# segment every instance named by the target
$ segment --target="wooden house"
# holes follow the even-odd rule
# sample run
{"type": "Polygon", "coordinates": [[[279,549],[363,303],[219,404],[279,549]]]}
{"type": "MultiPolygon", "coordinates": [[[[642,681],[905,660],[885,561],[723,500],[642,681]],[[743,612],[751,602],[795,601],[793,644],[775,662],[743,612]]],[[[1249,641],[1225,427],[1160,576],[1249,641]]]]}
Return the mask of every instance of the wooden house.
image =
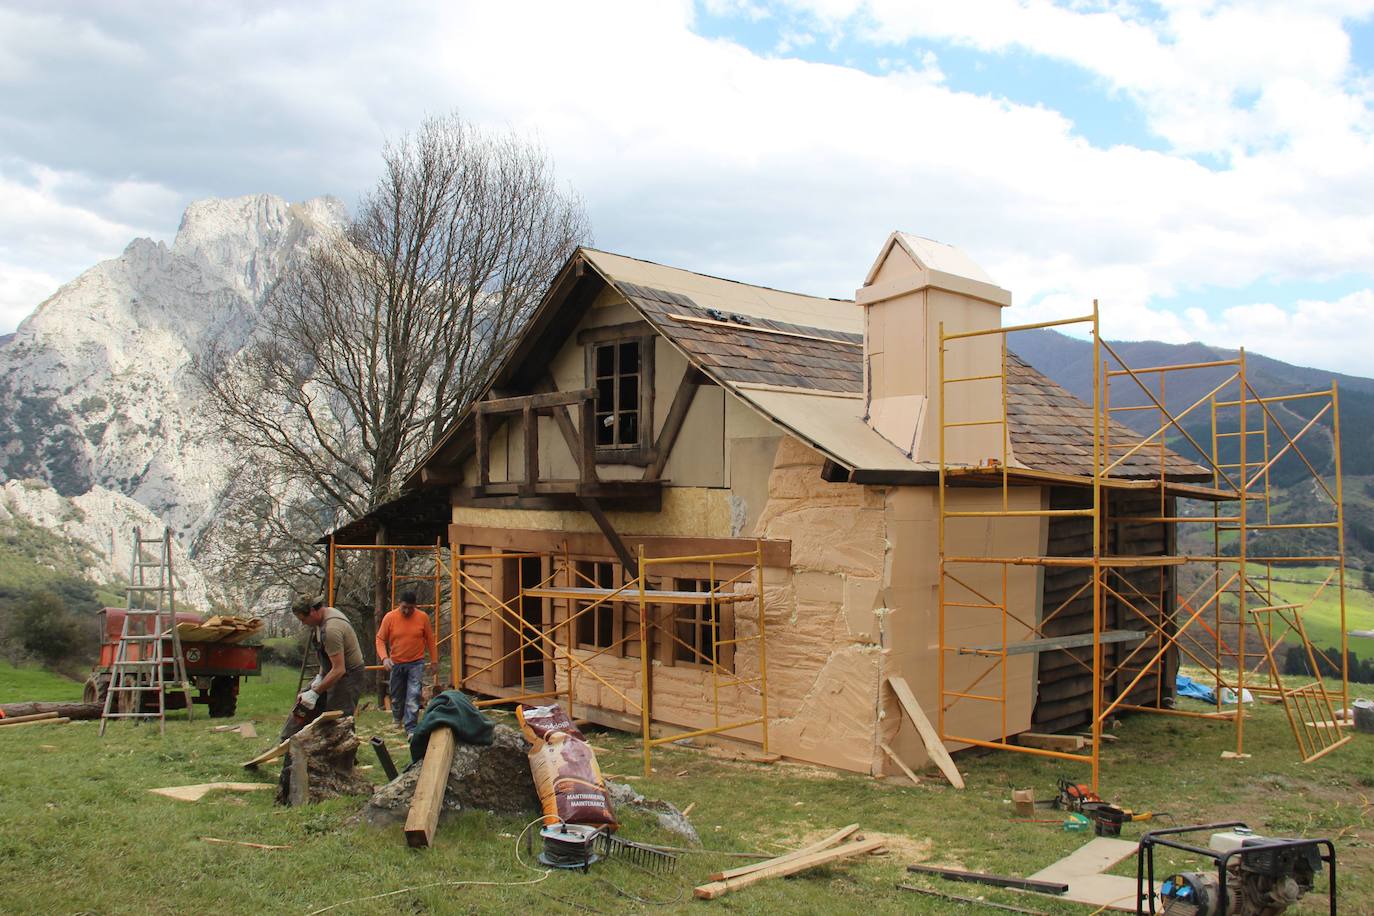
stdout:
{"type": "MultiPolygon", "coordinates": [[[[1001,704],[951,698],[938,677],[942,654],[947,685],[966,673],[975,684],[988,656],[949,648],[1092,632],[1083,567],[1009,564],[970,571],[958,587],[940,588],[940,506],[966,511],[947,530],[947,554],[1025,556],[1091,553],[1093,518],[1044,511],[1091,504],[1094,411],[1010,353],[1004,360],[1000,335],[969,339],[939,354],[940,335],[997,328],[1012,297],[957,248],[895,232],[882,247],[853,301],[819,298],[730,281],[592,249],[579,249],[562,269],[482,398],[440,439],[407,480],[408,494],[340,533],[366,539],[382,524],[393,542],[403,542],[408,517],[444,518],[442,537],[483,590],[507,600],[548,577],[553,556],[569,556],[581,580],[612,588],[633,574],[637,555],[680,558],[762,548],[770,749],[786,757],[868,773],[889,769],[883,743],[915,767],[927,760],[926,748],[887,687],[888,677],[903,677],[933,721],[942,705],[946,732],[995,740],[1025,731],[1085,727],[1092,713],[1091,645],[1066,637],[1058,649],[1003,655],[1007,688],[1001,704]],[[972,599],[1002,587],[1011,628],[972,599]],[[967,422],[941,424],[939,389],[952,377],[970,379],[947,395],[947,410],[967,422]],[[968,469],[963,486],[940,486],[942,437],[945,467],[968,469]],[[941,652],[941,594],[947,607],[941,652]]],[[[673,605],[659,610],[675,638],[642,646],[622,638],[639,626],[634,602],[618,602],[579,619],[560,644],[598,672],[578,684],[578,714],[638,729],[621,693],[641,689],[641,650],[649,655],[655,725],[687,731],[711,725],[714,664],[743,678],[758,666],[754,621],[726,604],[673,605]]],[[[1106,553],[1147,556],[1172,553],[1171,486],[1207,476],[1179,457],[1140,453],[1113,469],[1102,533],[1106,553]]],[[[526,650],[497,665],[511,642],[501,628],[472,626],[462,632],[463,665],[484,672],[464,686],[492,696],[512,695],[524,679],[564,676],[548,657],[526,650]]],[[[688,562],[659,568],[651,588],[699,591],[730,568],[688,562]]],[[[1169,608],[1174,587],[1169,567],[1147,565],[1124,574],[1169,608]]],[[[568,610],[569,601],[525,597],[518,611],[532,627],[551,628],[568,610]]],[[[1166,667],[1135,684],[1139,706],[1159,704],[1173,691],[1166,667]]],[[[734,687],[719,697],[723,708],[754,704],[758,688],[734,687]]],[[[1128,666],[1103,680],[1108,693],[1127,684],[1128,666]]],[[[1140,439],[1114,425],[1109,432],[1118,447],[1140,439]]],[[[1126,613],[1107,606],[1105,628],[1126,613]]],[[[1128,645],[1107,644],[1107,663],[1128,645]]],[[[477,614],[460,595],[459,615],[477,614]]],[[[756,727],[732,737],[758,738],[756,727]]]]}

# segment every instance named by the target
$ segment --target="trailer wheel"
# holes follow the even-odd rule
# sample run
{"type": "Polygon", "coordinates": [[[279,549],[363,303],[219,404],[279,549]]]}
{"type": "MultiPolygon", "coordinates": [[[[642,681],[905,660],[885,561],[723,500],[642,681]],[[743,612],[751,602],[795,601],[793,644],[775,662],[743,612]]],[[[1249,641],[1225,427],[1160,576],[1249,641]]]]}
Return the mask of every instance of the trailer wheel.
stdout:
{"type": "Polygon", "coordinates": [[[235,714],[237,699],[237,678],[230,676],[217,676],[212,679],[208,699],[209,716],[213,718],[220,718],[231,717],[235,714]]]}
{"type": "Polygon", "coordinates": [[[83,686],[83,703],[103,705],[108,691],[109,679],[108,675],[90,675],[83,686]]]}

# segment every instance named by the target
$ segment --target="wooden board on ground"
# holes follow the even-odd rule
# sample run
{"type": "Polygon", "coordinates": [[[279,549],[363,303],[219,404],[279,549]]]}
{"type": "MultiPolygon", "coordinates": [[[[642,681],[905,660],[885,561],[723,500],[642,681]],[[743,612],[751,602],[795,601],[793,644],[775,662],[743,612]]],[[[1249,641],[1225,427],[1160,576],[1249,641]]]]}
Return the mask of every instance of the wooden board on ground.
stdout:
{"type": "Polygon", "coordinates": [[[440,728],[431,733],[415,789],[405,826],[405,837],[410,847],[428,847],[432,845],[440,814],[455,747],[455,735],[451,728],[440,728]]]}
{"type": "Polygon", "coordinates": [[[198,801],[211,791],[220,790],[238,792],[247,792],[274,789],[274,785],[262,783],[214,782],[210,783],[171,787],[155,788],[147,790],[151,793],[182,801],[193,802],[198,801]]]}
{"type": "Polygon", "coordinates": [[[1135,878],[1102,874],[1107,870],[1135,854],[1137,849],[1137,843],[1115,838],[1097,837],[1074,852],[1031,876],[1035,880],[1066,883],[1069,887],[1063,898],[1099,907],[1131,912],[1135,911],[1137,883],[1135,878]]]}
{"type": "Polygon", "coordinates": [[[887,842],[883,837],[856,842],[846,843],[836,847],[797,858],[791,858],[786,861],[769,860],[759,869],[735,879],[713,882],[694,888],[694,895],[700,899],[715,899],[763,880],[792,875],[818,866],[874,852],[887,842]]]}
{"type": "Polygon", "coordinates": [[[51,724],[64,724],[72,721],[66,717],[40,717],[23,721],[11,722],[7,720],[0,720],[0,730],[7,729],[13,729],[27,726],[51,724]]]}
{"type": "Polygon", "coordinates": [[[897,676],[889,676],[887,680],[903,709],[916,727],[931,759],[954,787],[961,789],[965,787],[964,782],[942,741],[917,701],[905,679],[897,676]]]}
{"type": "Polygon", "coordinates": [[[0,719],[0,726],[17,724],[30,721],[35,721],[47,719],[59,718],[58,714],[54,712],[45,712],[19,716],[7,716],[0,719]]]}
{"type": "MultiPolygon", "coordinates": [[[[242,764],[242,768],[251,769],[263,763],[273,760],[285,754],[289,747],[289,740],[280,743],[269,750],[242,764]]],[[[303,728],[302,732],[312,728],[318,722],[342,717],[342,711],[335,710],[322,713],[303,728]]]]}
{"type": "Polygon", "coordinates": [[[821,840],[808,846],[785,855],[733,869],[712,874],[710,877],[712,881],[724,881],[744,876],[769,866],[784,863],[828,849],[845,840],[860,829],[857,823],[841,829],[821,840]]]}
{"type": "Polygon", "coordinates": [[[229,840],[206,836],[202,836],[200,839],[205,842],[217,845],[228,845],[239,846],[256,849],[269,850],[289,849],[293,847],[289,845],[275,845],[233,840],[229,840]]]}
{"type": "Polygon", "coordinates": [[[1018,745],[1027,747],[1064,752],[1075,752],[1084,748],[1090,741],[1077,735],[1061,734],[1050,734],[1026,732],[1018,735],[1016,741],[1018,745]]]}

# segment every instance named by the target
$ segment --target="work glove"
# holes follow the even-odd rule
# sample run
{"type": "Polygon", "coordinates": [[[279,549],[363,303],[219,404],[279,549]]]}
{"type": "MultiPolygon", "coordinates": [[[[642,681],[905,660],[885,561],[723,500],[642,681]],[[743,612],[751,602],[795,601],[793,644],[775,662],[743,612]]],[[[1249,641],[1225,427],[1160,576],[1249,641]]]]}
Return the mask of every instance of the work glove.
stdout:
{"type": "Polygon", "coordinates": [[[314,709],[319,699],[319,694],[312,688],[301,693],[298,697],[298,703],[304,708],[310,710],[314,709]]]}
{"type": "Polygon", "coordinates": [[[382,664],[384,668],[387,672],[391,671],[394,665],[394,661],[388,657],[383,659],[382,664]]]}
{"type": "Polygon", "coordinates": [[[323,674],[317,674],[312,680],[309,685],[309,689],[313,691],[317,691],[323,680],[323,674]]]}

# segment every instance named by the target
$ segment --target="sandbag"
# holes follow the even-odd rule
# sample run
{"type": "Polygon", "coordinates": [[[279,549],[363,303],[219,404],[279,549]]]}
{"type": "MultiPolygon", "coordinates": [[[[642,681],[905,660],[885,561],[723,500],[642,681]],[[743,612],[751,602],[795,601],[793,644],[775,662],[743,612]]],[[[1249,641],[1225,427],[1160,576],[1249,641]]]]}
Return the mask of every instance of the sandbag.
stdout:
{"type": "Polygon", "coordinates": [[[516,714],[523,733],[531,745],[528,755],[536,790],[539,795],[546,825],[562,823],[617,827],[612,804],[593,751],[583,735],[560,706],[554,704],[541,707],[517,707],[516,714]]]}

